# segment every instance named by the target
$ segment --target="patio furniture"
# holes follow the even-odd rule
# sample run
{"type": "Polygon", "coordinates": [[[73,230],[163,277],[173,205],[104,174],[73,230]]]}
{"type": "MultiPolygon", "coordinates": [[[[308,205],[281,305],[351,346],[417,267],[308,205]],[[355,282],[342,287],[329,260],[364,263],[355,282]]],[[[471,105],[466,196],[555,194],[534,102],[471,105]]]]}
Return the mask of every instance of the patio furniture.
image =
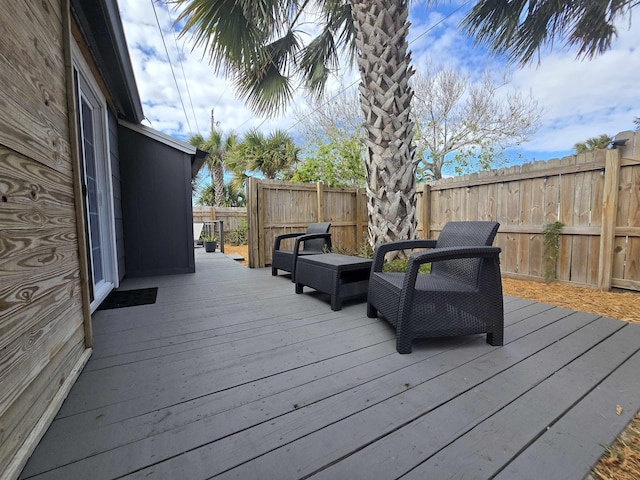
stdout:
{"type": "Polygon", "coordinates": [[[193,225],[193,229],[194,243],[202,242],[201,241],[201,235],[203,231],[204,223],[200,222],[194,222],[193,225]]]}
{"type": "Polygon", "coordinates": [[[303,287],[307,286],[330,295],[332,311],[341,310],[343,299],[366,294],[368,285],[369,275],[371,270],[372,260],[358,257],[329,253],[324,255],[303,256],[298,258],[295,276],[295,291],[297,295],[303,292],[303,287]]]}
{"type": "Polygon", "coordinates": [[[370,318],[375,318],[379,313],[395,327],[397,335],[397,352],[410,353],[412,349],[412,340],[416,338],[448,336],[487,333],[487,342],[492,345],[502,345],[504,323],[502,289],[499,262],[500,247],[491,247],[499,226],[497,222],[450,222],[446,224],[437,240],[416,240],[392,242],[376,247],[369,283],[367,313],[370,318]],[[426,247],[431,250],[411,253],[406,273],[382,273],[385,254],[394,250],[406,250],[426,247]],[[418,273],[419,266],[431,262],[431,273],[418,273]]]}
{"type": "Polygon", "coordinates": [[[271,263],[272,271],[272,276],[277,276],[278,269],[291,273],[291,280],[295,281],[295,275],[296,265],[298,257],[325,253],[331,250],[331,233],[328,234],[331,223],[311,223],[308,227],[306,232],[282,234],[275,237],[271,263]],[[295,238],[293,250],[281,250],[281,241],[290,238],[295,238]]]}

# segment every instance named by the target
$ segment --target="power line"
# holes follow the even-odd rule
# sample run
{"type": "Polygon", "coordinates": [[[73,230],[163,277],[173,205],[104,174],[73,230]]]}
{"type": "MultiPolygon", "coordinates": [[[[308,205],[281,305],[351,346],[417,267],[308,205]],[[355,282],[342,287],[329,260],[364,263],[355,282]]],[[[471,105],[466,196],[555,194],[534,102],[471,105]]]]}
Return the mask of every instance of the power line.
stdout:
{"type": "MultiPolygon", "coordinates": [[[[358,83],[361,79],[357,79],[341,89],[302,118],[285,130],[290,131],[311,115],[358,83]]],[[[409,46],[444,22],[459,11],[471,3],[472,0],[468,0],[462,4],[437,22],[415,37],[409,42],[409,46]]],[[[173,68],[173,67],[162,32],[153,0],[150,0],[152,4],[167,56],[176,86],[189,128],[191,129],[182,97],[173,68]]],[[[182,62],[180,62],[190,101],[191,97],[186,76],[182,62]]],[[[219,103],[228,88],[227,84],[214,105],[215,107],[219,103]]],[[[191,105],[198,132],[201,132],[197,123],[197,119],[192,102],[191,105]]],[[[259,125],[254,128],[259,129],[269,119],[266,116],[259,125]]],[[[239,129],[251,121],[251,117],[237,127],[239,129]]],[[[174,41],[177,47],[177,41],[174,34],[174,41]]]]}
{"type": "Polygon", "coordinates": [[[187,112],[184,103],[173,67],[166,43],[164,37],[156,9],[154,1],[150,0],[153,9],[157,24],[161,37],[167,57],[172,74],[180,100],[185,117],[186,121],[190,131],[192,131],[187,112]]]}
{"type": "MultiPolygon", "coordinates": [[[[189,87],[189,83],[184,69],[184,66],[180,53],[178,56],[178,60],[180,64],[184,80],[185,86],[187,90],[189,101],[196,126],[197,131],[200,135],[201,133],[197,120],[197,116],[195,112],[189,87]]],[[[171,30],[176,48],[181,54],[182,52],[178,45],[177,38],[175,34],[175,30],[172,28],[171,30]]],[[[167,10],[172,26],[174,23],[169,7],[167,7],[167,10]]]]}

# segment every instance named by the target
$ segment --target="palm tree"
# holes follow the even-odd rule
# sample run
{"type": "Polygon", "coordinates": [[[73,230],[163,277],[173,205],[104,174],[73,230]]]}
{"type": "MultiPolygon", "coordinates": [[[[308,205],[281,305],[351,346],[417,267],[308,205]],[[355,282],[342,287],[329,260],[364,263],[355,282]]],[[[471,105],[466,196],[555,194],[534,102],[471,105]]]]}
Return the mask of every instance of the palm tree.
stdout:
{"type": "Polygon", "coordinates": [[[234,134],[228,135],[224,138],[223,133],[213,128],[209,137],[206,141],[201,134],[192,135],[189,139],[189,143],[194,146],[208,153],[205,162],[210,173],[211,183],[214,189],[214,206],[222,206],[224,198],[224,162],[228,153],[237,142],[237,136],[234,134]]]}
{"type": "Polygon", "coordinates": [[[352,61],[357,54],[361,79],[360,102],[366,120],[365,159],[367,183],[370,243],[374,244],[415,236],[415,178],[413,162],[413,124],[410,118],[411,91],[408,82],[413,72],[408,51],[408,0],[261,0],[175,0],[184,7],[177,22],[184,22],[183,33],[191,32],[196,46],[202,46],[207,50],[211,63],[231,76],[239,94],[255,112],[273,114],[285,106],[300,83],[315,95],[321,96],[330,73],[338,70],[341,51],[346,51],[352,61]],[[314,24],[320,24],[319,34],[308,43],[301,41],[302,28],[313,18],[314,24]]]}
{"type": "MultiPolygon", "coordinates": [[[[415,236],[415,177],[412,159],[414,152],[410,103],[412,95],[408,82],[413,73],[407,41],[409,0],[173,0],[184,7],[177,21],[184,22],[183,33],[191,32],[196,46],[203,46],[217,70],[223,70],[233,79],[238,92],[256,112],[273,114],[287,104],[299,83],[318,96],[322,95],[328,75],[339,68],[340,51],[346,50],[352,61],[356,56],[360,74],[360,102],[365,118],[366,167],[370,242],[374,244],[415,236]],[[319,34],[306,44],[302,40],[304,24],[320,25],[319,34]]],[[[615,30],[613,22],[630,11],[637,0],[578,0],[567,2],[552,0],[511,1],[479,0],[465,21],[470,32],[497,51],[508,52],[513,60],[529,61],[540,47],[551,43],[554,36],[567,36],[570,44],[579,46],[579,54],[593,56],[609,48],[615,30]]]]}
{"type": "Polygon", "coordinates": [[[606,149],[613,140],[613,138],[606,134],[601,134],[600,136],[588,138],[586,141],[577,143],[574,146],[574,150],[578,153],[583,153],[593,151],[599,149],[606,149]]]}
{"type": "MultiPolygon", "coordinates": [[[[277,130],[266,136],[260,131],[254,129],[247,132],[243,140],[235,148],[231,150],[228,159],[228,164],[235,174],[236,179],[246,179],[246,171],[259,172],[268,179],[275,179],[279,173],[288,171],[298,160],[299,151],[290,135],[281,130],[277,130]]],[[[236,181],[236,186],[240,182],[236,181]]]]}

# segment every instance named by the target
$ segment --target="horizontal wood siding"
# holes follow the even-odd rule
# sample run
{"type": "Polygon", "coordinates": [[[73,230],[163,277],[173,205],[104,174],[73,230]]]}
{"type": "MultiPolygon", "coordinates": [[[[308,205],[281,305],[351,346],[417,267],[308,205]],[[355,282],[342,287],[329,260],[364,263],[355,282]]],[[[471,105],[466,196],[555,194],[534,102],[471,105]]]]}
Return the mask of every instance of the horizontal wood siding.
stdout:
{"type": "Polygon", "coordinates": [[[0,92],[0,229],[0,385],[0,477],[7,478],[10,466],[25,460],[17,457],[30,454],[24,443],[39,423],[85,349],[75,204],[69,138],[61,3],[56,0],[45,0],[41,2],[16,1],[4,2],[0,14],[0,82],[3,86],[0,92]]]}
{"type": "Polygon", "coordinates": [[[3,33],[0,37],[0,50],[3,59],[0,73],[2,116],[0,134],[0,144],[70,177],[72,169],[67,128],[67,109],[61,22],[60,2],[56,0],[45,0],[41,2],[30,2],[24,1],[4,2],[0,18],[3,33]]]}

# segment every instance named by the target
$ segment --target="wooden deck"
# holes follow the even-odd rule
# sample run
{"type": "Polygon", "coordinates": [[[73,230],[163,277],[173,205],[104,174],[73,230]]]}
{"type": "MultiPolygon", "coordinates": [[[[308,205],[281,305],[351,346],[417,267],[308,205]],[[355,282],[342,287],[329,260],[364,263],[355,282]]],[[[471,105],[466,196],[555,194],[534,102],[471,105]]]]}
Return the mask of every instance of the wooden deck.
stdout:
{"type": "Polygon", "coordinates": [[[309,477],[327,479],[581,479],[640,407],[640,326],[515,298],[505,297],[506,326],[504,347],[492,347],[480,336],[416,342],[412,355],[397,355],[393,330],[384,321],[367,318],[364,302],[346,302],[341,311],[331,312],[327,296],[308,290],[297,296],[289,279],[271,277],[270,269],[250,270],[220,253],[207,254],[196,249],[197,274],[126,280],[121,289],[159,286],[157,304],[101,311],[94,318],[95,350],[58,415],[25,468],[21,478],[54,479],[204,479],[214,477],[248,479],[292,479],[309,477]]]}

